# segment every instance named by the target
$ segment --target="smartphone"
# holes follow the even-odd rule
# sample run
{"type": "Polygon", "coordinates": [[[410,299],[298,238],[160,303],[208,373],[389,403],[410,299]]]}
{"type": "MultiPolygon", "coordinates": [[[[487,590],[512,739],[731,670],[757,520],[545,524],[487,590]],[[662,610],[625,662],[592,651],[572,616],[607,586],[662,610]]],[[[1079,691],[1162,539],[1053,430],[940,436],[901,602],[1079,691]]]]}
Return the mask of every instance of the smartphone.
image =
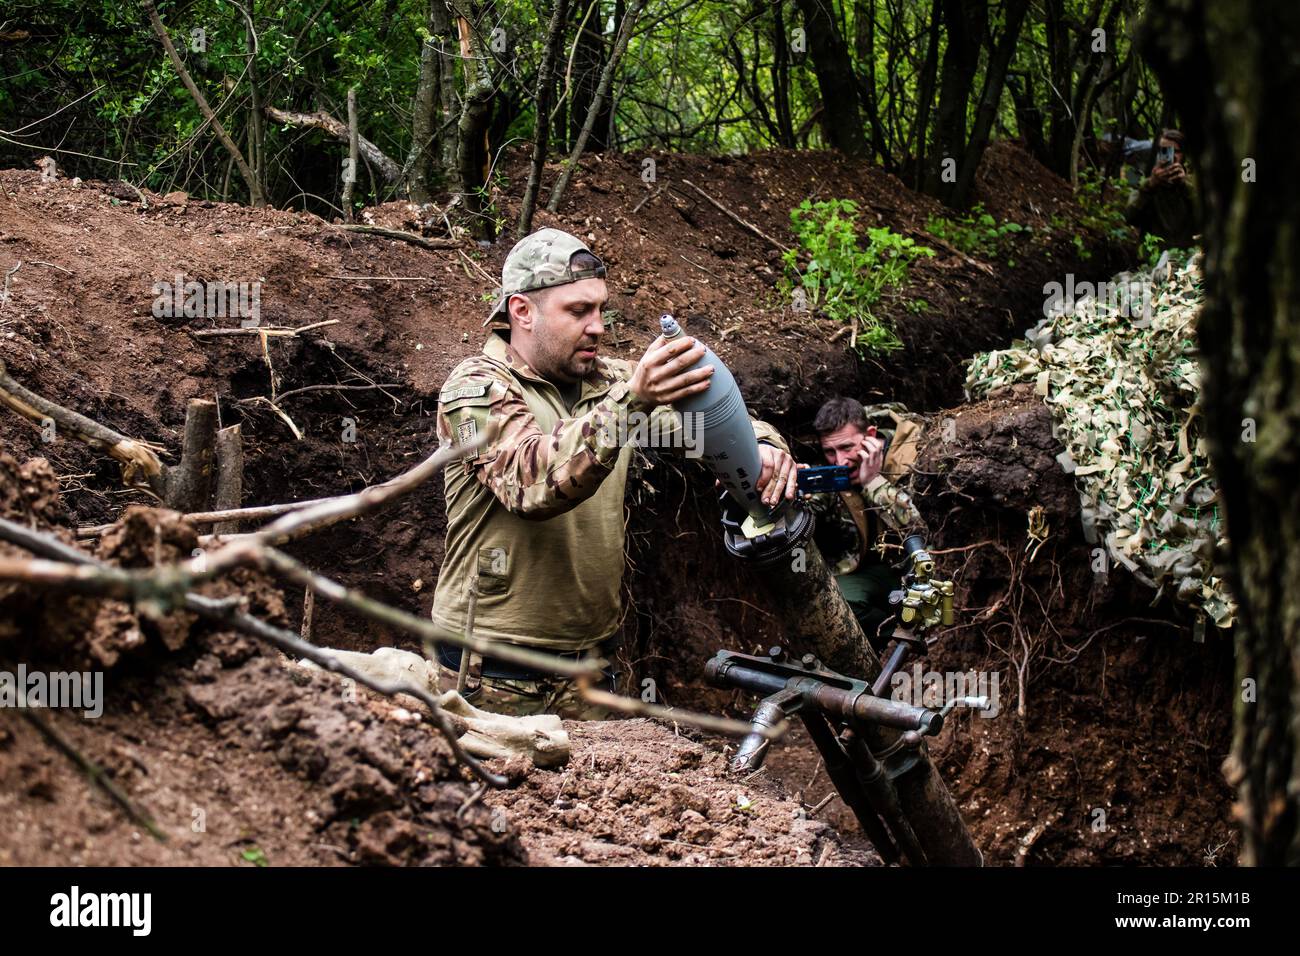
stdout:
{"type": "Polygon", "coordinates": [[[1165,146],[1159,148],[1157,162],[1160,166],[1172,164],[1175,160],[1175,147],[1171,145],[1165,146]]]}
{"type": "Polygon", "coordinates": [[[852,489],[851,470],[846,466],[817,466],[798,470],[797,487],[800,494],[813,494],[852,489]]]}

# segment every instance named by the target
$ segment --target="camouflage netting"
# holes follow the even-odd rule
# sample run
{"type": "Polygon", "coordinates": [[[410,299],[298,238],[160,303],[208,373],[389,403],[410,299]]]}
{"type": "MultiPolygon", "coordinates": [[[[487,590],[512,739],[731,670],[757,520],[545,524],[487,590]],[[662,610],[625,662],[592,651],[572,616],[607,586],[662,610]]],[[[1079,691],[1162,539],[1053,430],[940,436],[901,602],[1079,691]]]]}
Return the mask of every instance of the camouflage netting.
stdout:
{"type": "Polygon", "coordinates": [[[1213,573],[1212,554],[1223,533],[1216,483],[1209,467],[1199,411],[1200,374],[1194,336],[1195,318],[1202,301],[1199,256],[1184,262],[1163,260],[1151,273],[1122,273],[1094,289],[1072,286],[1049,302],[1052,314],[1007,349],[978,355],[971,361],[966,386],[969,397],[980,397],[1008,383],[1033,382],[1049,408],[1066,451],[1057,458],[1079,488],[1085,537],[1091,543],[1104,542],[1110,556],[1145,583],[1193,607],[1222,628],[1232,625],[1235,607],[1223,581],[1213,573]]]}

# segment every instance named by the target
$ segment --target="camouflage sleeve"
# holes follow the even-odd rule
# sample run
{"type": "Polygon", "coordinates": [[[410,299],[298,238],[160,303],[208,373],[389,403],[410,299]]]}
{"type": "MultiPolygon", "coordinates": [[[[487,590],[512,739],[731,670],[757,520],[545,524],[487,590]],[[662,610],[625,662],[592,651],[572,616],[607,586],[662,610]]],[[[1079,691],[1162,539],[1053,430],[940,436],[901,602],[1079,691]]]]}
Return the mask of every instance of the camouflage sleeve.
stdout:
{"type": "Polygon", "coordinates": [[[840,495],[835,492],[818,492],[814,493],[801,495],[801,500],[807,509],[820,517],[835,515],[841,507],[840,495]]]}
{"type": "Polygon", "coordinates": [[[864,496],[867,501],[881,517],[882,521],[891,529],[901,534],[927,533],[926,525],[909,494],[883,477],[878,475],[869,482],[864,489],[864,496]]]}
{"type": "Polygon", "coordinates": [[[751,412],[751,425],[759,442],[771,445],[780,449],[788,454],[790,450],[787,444],[774,427],[754,417],[751,412]]]}
{"type": "Polygon", "coordinates": [[[543,432],[514,381],[483,369],[447,381],[440,399],[438,431],[441,442],[468,441],[480,433],[488,436],[484,446],[464,463],[509,511],[527,519],[544,520],[571,510],[593,494],[615,466],[626,430],[618,426],[631,412],[648,410],[633,397],[625,381],[616,382],[602,401],[581,417],[560,420],[549,432],[543,432]]]}

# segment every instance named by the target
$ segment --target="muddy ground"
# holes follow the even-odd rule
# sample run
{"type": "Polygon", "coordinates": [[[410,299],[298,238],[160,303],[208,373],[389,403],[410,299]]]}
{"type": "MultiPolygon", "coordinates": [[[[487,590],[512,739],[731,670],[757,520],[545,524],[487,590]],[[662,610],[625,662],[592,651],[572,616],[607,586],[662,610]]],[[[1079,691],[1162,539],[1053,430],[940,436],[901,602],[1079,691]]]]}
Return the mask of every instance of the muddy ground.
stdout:
{"type": "MultiPolygon", "coordinates": [[[[939,245],[886,308],[905,344],[901,352],[866,360],[846,351],[834,323],[790,310],[778,295],[779,252],[704,202],[688,180],[779,241],[789,242],[788,210],[804,198],[855,198],[867,218],[925,240],[924,221],[939,208],[888,175],[829,154],[769,153],[743,160],[656,154],[658,184],[644,184],[640,154],[588,160],[560,214],[537,219],[584,235],[611,266],[610,353],[635,359],[668,309],[729,361],[753,410],[794,438],[807,461],[810,418],[829,393],[898,401],[956,423],[957,441],[930,445],[915,481],[944,568],[958,580],[959,626],[932,649],[928,667],[1000,670],[1004,710],[994,721],[962,716],[932,748],[986,856],[995,863],[1231,863],[1236,844],[1218,763],[1227,750],[1231,651],[1223,639],[1191,644],[1185,622],[1116,574],[1094,576],[1042,406],[1022,394],[961,407],[962,360],[1031,326],[1051,278],[1100,279],[1126,263],[1133,250],[1083,230],[1068,188],[1010,144],[998,144],[981,174],[980,197],[994,215],[1033,227],[1001,261],[975,260],[939,245]],[[1053,531],[1032,562],[1025,556],[1027,512],[1041,504],[1053,531]],[[1030,647],[1023,693],[1015,674],[1030,647]]],[[[529,773],[511,790],[482,797],[423,724],[404,724],[389,701],[344,701],[325,675],[303,681],[250,641],[193,621],[153,621],[116,602],[69,600],[0,591],[0,664],[109,665],[110,708],[99,722],[49,717],[76,746],[105,767],[172,837],[161,845],[104,799],[25,721],[0,713],[0,860],[5,862],[390,863],[867,863],[875,861],[837,799],[810,813],[830,790],[813,752],[797,738],[778,748],[764,773],[740,787],[725,773],[720,739],[686,739],[657,724],[571,725],[575,755],[568,771],[529,773]]],[[[451,368],[480,345],[485,299],[510,243],[438,251],[340,230],[310,214],[220,205],[175,194],[145,197],[110,183],[39,182],[36,173],[0,171],[0,268],[14,271],[0,315],[0,357],[23,385],[131,436],[160,443],[175,462],[187,399],[216,396],[224,424],[243,423],[246,505],[353,491],[406,469],[433,447],[437,389],[451,368]],[[195,338],[192,332],[233,322],[154,315],[154,283],[185,279],[261,282],[262,324],[337,323],[296,338],[195,338]],[[328,383],[368,386],[365,390],[302,392],[282,402],[301,439],[264,398],[328,383]]],[[[764,598],[720,546],[710,480],[685,462],[646,459],[629,485],[629,555],[622,660],[627,687],[655,678],[662,701],[740,715],[745,707],[702,686],[700,668],[718,647],[753,649],[781,638],[764,598]]],[[[312,567],[412,612],[427,613],[441,558],[443,496],[436,480],[388,511],[317,534],[291,550],[312,567]]],[[[0,408],[0,496],[8,513],[76,540],[73,529],[117,520],[144,495],[123,490],[115,464],[72,440],[43,441],[38,429],[0,408]]],[[[96,547],[107,560],[149,563],[154,551],[131,543],[151,534],[179,555],[199,530],[153,511],[133,513],[96,547]]],[[[314,639],[334,647],[412,646],[406,637],[318,603],[314,639]]],[[[296,628],[302,591],[263,580],[238,580],[267,618],[296,628]]],[[[522,157],[511,158],[497,203],[512,222],[522,157]]],[[[375,222],[416,229],[409,208],[394,203],[369,213],[375,222]]]]}

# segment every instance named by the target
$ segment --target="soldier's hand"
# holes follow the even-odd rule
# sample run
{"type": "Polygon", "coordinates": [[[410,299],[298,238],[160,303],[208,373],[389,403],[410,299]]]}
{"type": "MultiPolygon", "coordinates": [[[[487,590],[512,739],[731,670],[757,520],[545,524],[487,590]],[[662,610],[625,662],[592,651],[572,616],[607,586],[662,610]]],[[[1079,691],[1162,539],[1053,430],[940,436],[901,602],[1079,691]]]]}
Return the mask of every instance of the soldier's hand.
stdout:
{"type": "Polygon", "coordinates": [[[867,433],[863,439],[855,482],[859,487],[864,487],[875,477],[880,474],[883,466],[884,440],[876,436],[875,426],[870,426],[867,433]]]}
{"type": "Polygon", "coordinates": [[[797,489],[797,475],[798,467],[792,457],[786,452],[774,446],[760,442],[759,449],[762,468],[756,487],[761,494],[762,503],[770,507],[776,505],[783,497],[788,500],[794,500],[797,489]]]}
{"type": "Polygon", "coordinates": [[[1181,165],[1176,163],[1168,163],[1166,164],[1159,164],[1154,167],[1144,185],[1147,190],[1157,188],[1176,180],[1178,171],[1182,170],[1181,165]]]}
{"type": "Polygon", "coordinates": [[[690,368],[706,355],[706,348],[691,337],[681,335],[667,341],[661,336],[654,341],[641,358],[629,382],[630,389],[640,400],[657,405],[667,405],[708,389],[713,370],[710,365],[696,370],[690,368]]]}

